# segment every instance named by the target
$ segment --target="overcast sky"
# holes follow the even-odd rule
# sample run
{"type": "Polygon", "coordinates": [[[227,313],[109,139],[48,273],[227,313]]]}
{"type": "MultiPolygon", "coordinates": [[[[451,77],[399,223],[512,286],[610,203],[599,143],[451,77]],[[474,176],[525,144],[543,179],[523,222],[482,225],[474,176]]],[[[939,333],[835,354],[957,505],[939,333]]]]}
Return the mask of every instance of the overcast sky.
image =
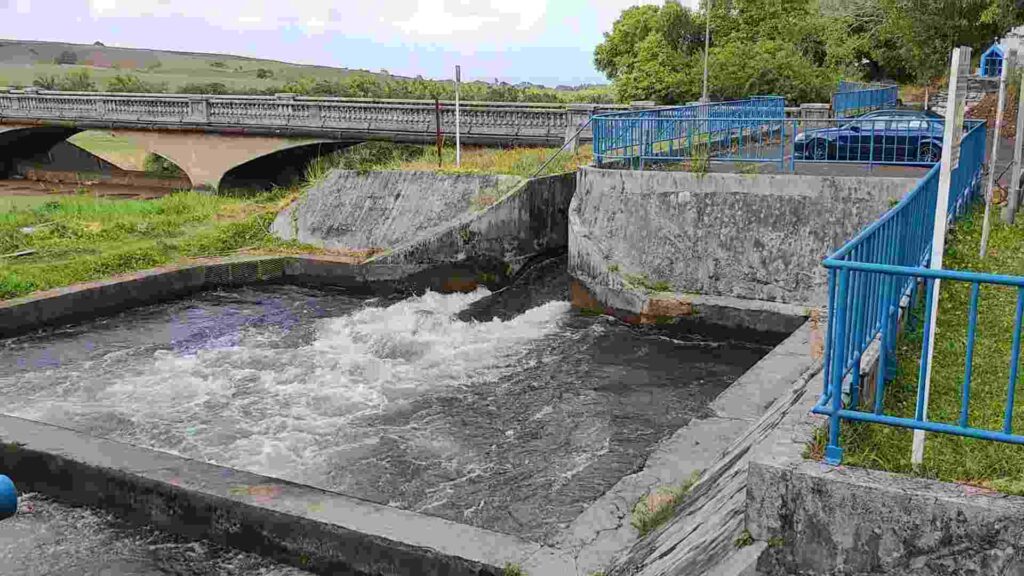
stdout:
{"type": "MultiPolygon", "coordinates": [[[[0,0],[0,38],[47,40],[87,43],[99,41],[112,46],[227,53],[303,63],[389,71],[394,74],[438,78],[451,76],[455,63],[462,64],[464,77],[473,79],[538,82],[551,85],[605,82],[604,77],[593,68],[592,52],[623,8],[637,4],[660,4],[664,0],[0,0]]],[[[684,0],[684,4],[694,5],[697,0],[684,0]]]]}

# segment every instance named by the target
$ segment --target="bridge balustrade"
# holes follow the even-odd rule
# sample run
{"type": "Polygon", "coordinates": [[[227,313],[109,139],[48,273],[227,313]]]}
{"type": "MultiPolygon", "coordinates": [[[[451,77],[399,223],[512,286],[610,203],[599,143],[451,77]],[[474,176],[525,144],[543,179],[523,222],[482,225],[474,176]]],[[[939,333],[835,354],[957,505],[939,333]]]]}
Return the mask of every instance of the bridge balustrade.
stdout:
{"type": "MultiPolygon", "coordinates": [[[[288,128],[290,133],[336,136],[340,133],[357,137],[362,136],[400,139],[404,136],[419,136],[419,140],[433,138],[437,129],[436,109],[433,101],[315,98],[290,95],[266,96],[228,96],[161,94],[77,93],[0,89],[0,120],[62,121],[83,122],[84,128],[96,124],[106,126],[203,129],[256,128],[272,131],[278,128],[288,128]]],[[[461,105],[460,128],[467,142],[504,140],[536,144],[560,144],[580,127],[590,115],[623,108],[619,106],[572,106],[545,104],[466,102],[461,105]]],[[[441,131],[449,136],[455,129],[454,103],[444,101],[441,105],[441,131]]],[[[592,132],[587,128],[579,137],[590,140],[592,132]]]]}

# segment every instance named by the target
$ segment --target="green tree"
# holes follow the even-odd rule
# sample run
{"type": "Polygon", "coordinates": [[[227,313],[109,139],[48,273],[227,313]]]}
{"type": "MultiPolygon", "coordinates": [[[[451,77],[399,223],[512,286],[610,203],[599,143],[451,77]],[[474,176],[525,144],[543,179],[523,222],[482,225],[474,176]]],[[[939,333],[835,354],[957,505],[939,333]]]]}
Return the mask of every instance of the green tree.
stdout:
{"type": "Polygon", "coordinates": [[[226,95],[239,92],[237,90],[233,91],[228,89],[225,84],[217,82],[212,82],[208,83],[188,83],[179,88],[178,92],[186,94],[226,95]]]}
{"type": "MultiPolygon", "coordinates": [[[[826,64],[828,58],[826,37],[820,28],[820,14],[808,0],[718,0],[712,4],[709,90],[712,96],[729,99],[767,93],[783,95],[793,102],[827,97],[827,86],[836,75],[826,64]]],[[[649,99],[664,103],[679,103],[696,99],[702,92],[705,17],[671,0],[661,7],[643,6],[626,9],[595,51],[595,66],[614,81],[616,95],[620,101],[649,99]]]]}
{"type": "Polygon", "coordinates": [[[163,83],[153,83],[144,81],[134,74],[119,74],[107,81],[105,88],[107,92],[132,93],[162,93],[167,91],[167,85],[163,83]]]}
{"type": "Polygon", "coordinates": [[[628,7],[614,23],[612,31],[604,33],[604,41],[596,47],[594,59],[595,67],[613,81],[626,72],[636,63],[638,46],[654,31],[661,11],[659,7],[651,5],[628,7]]]}
{"type": "Polygon", "coordinates": [[[60,53],[55,59],[55,64],[66,65],[70,65],[77,64],[78,58],[76,53],[69,50],[65,50],[60,53]]]}
{"type": "Polygon", "coordinates": [[[60,78],[56,75],[47,75],[43,74],[36,77],[33,81],[33,86],[34,86],[43,90],[60,90],[60,78]]]}
{"type": "Polygon", "coordinates": [[[89,70],[84,69],[74,70],[69,72],[60,80],[58,88],[64,91],[70,91],[87,92],[96,90],[96,85],[91,76],[89,70]]]}

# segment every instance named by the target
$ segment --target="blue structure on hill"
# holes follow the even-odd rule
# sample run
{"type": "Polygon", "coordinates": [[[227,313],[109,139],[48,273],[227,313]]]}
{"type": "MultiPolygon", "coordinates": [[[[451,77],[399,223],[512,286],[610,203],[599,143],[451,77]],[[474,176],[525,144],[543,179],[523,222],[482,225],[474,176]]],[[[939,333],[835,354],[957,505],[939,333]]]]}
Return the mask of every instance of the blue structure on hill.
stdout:
{"type": "Polygon", "coordinates": [[[982,54],[980,62],[979,75],[983,77],[998,78],[1001,76],[1005,55],[1003,48],[998,44],[993,44],[982,54]]]}

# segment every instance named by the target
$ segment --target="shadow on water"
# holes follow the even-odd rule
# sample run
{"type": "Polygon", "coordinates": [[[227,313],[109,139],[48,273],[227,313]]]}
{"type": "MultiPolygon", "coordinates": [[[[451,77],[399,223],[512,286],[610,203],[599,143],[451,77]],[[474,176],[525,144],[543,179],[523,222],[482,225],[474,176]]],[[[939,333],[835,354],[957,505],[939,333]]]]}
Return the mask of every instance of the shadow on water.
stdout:
{"type": "Polygon", "coordinates": [[[582,316],[569,308],[564,256],[539,263],[494,297],[485,288],[468,295],[428,293],[399,300],[357,297],[340,290],[270,285],[204,293],[185,300],[133,310],[113,317],[0,342],[0,402],[5,412],[143,446],[321,487],[382,503],[547,542],[623,476],[639,470],[658,443],[707,410],[708,403],[768,351],[767,346],[695,336],[672,336],[659,329],[629,326],[611,318],[582,316]]]}

